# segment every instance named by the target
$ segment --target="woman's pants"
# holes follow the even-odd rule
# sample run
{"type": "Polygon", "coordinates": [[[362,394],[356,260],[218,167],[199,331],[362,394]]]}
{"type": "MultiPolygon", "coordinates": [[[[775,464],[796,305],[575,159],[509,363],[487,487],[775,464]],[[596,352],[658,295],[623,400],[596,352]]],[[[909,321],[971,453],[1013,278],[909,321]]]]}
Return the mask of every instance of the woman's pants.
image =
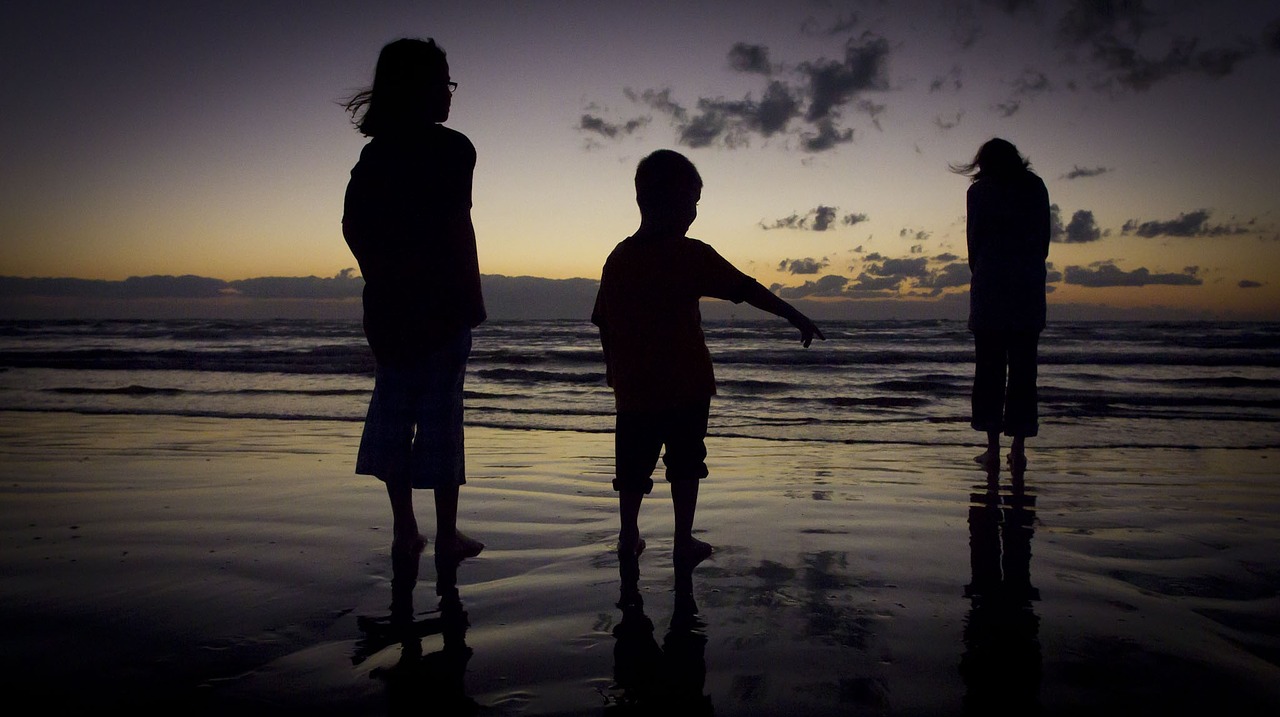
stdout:
{"type": "Polygon", "coordinates": [[[976,362],[972,398],[972,428],[985,432],[1001,432],[1010,437],[1032,437],[1038,434],[1037,364],[1037,350],[1039,331],[975,331],[976,362]]]}

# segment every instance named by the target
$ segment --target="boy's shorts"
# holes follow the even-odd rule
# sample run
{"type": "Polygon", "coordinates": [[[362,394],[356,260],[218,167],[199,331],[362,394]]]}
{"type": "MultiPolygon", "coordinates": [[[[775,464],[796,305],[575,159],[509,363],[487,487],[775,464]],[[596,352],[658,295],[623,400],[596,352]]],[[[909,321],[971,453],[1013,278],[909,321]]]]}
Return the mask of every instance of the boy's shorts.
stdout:
{"type": "Polygon", "coordinates": [[[702,479],[707,476],[705,439],[707,431],[710,399],[702,403],[686,407],[650,412],[619,412],[616,418],[615,441],[615,478],[612,483],[615,490],[639,490],[648,495],[653,486],[652,476],[662,447],[667,447],[662,459],[666,467],[666,481],[671,482],[702,479]]]}
{"type": "Polygon", "coordinates": [[[422,489],[454,486],[465,484],[465,465],[463,423],[463,386],[467,361],[472,343],[469,328],[411,366],[394,366],[379,364],[357,457],[356,474],[375,476],[384,481],[394,470],[408,470],[413,487],[422,489]]]}

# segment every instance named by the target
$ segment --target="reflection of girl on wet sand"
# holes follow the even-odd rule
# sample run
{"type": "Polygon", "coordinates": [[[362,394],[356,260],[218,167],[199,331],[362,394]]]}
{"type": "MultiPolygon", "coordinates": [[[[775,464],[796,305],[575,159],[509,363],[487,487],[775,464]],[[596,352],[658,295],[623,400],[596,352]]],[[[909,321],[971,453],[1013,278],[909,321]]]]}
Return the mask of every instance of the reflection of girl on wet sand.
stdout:
{"type": "Polygon", "coordinates": [[[1050,208],[1047,190],[1042,180],[1029,169],[1030,164],[1010,142],[996,137],[983,144],[972,162],[952,167],[952,171],[972,178],[967,194],[967,226],[968,260],[971,271],[969,327],[975,338],[976,365],[972,399],[972,427],[987,434],[987,450],[975,459],[989,472],[999,471],[1000,433],[1013,438],[1008,463],[1016,475],[1026,468],[1025,439],[1038,434],[1037,399],[1037,345],[1046,317],[1046,262],[1050,238],[1050,208]]]}

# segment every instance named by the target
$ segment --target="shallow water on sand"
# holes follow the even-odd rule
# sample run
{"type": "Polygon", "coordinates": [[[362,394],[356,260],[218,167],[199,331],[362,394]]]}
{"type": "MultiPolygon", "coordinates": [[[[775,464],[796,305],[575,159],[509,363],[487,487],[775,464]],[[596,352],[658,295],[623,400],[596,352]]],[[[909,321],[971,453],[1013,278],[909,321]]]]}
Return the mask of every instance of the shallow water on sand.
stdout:
{"type": "MultiPolygon", "coordinates": [[[[639,563],[640,610],[620,610],[609,435],[470,429],[469,483],[463,490],[461,523],[489,547],[451,573],[422,557],[416,581],[390,558],[385,495],[377,483],[350,474],[359,424],[0,413],[3,470],[0,545],[5,588],[0,600],[4,663],[17,697],[31,696],[48,707],[181,707],[195,713],[375,714],[476,709],[486,714],[593,714],[678,708],[719,714],[956,714],[1005,707],[1026,713],[1079,714],[1103,705],[1149,715],[1280,706],[1280,490],[1273,452],[1258,450],[1033,450],[1025,489],[1019,497],[1005,475],[994,494],[963,449],[714,439],[696,524],[718,551],[691,573],[694,612],[674,593],[669,496],[660,484],[641,511],[648,547],[639,563]]],[[[419,512],[429,515],[430,497],[419,497],[419,512]]]]}

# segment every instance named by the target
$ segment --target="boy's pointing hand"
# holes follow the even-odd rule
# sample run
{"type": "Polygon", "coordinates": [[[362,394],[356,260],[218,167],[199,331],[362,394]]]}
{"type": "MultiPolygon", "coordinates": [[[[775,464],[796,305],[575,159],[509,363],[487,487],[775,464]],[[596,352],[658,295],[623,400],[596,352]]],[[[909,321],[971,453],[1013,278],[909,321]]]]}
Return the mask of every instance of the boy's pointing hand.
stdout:
{"type": "Polygon", "coordinates": [[[796,322],[796,327],[800,330],[802,344],[806,349],[810,346],[812,341],[815,336],[819,339],[825,341],[825,337],[817,326],[811,320],[806,317],[801,317],[801,320],[796,322]]]}

